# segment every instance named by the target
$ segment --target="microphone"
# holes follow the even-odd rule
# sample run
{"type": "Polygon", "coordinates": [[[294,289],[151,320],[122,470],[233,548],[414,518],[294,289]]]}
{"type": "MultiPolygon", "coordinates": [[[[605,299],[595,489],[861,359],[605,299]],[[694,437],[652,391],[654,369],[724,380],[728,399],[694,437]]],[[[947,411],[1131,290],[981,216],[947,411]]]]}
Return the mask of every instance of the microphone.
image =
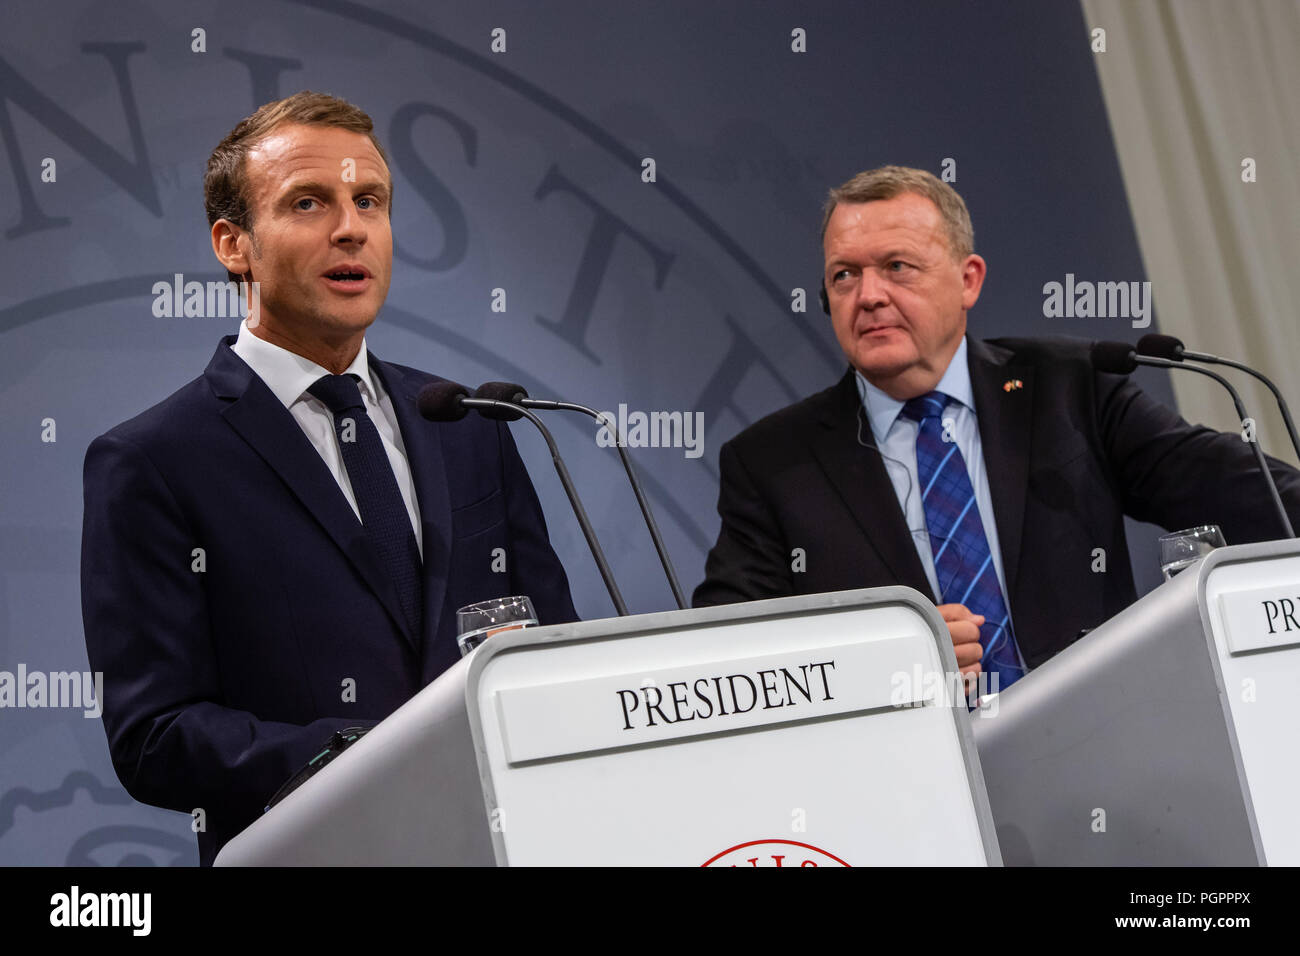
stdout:
{"type": "Polygon", "coordinates": [[[605,421],[598,412],[588,407],[572,403],[548,400],[531,399],[523,387],[514,383],[490,382],[482,385],[475,391],[475,397],[493,399],[529,408],[573,411],[585,414],[609,427],[615,438],[616,447],[678,607],[685,610],[688,606],[650,506],[619,434],[614,423],[605,421]]]}
{"type": "Polygon", "coordinates": [[[1136,350],[1127,343],[1114,341],[1093,341],[1090,352],[1091,364],[1095,370],[1108,373],[1126,375],[1135,371],[1139,364],[1136,350]]]}
{"type": "Polygon", "coordinates": [[[626,616],[629,612],[572,480],[549,430],[532,412],[513,403],[492,399],[470,397],[466,387],[450,382],[437,382],[424,385],[417,398],[417,406],[422,417],[433,422],[447,422],[460,420],[473,408],[492,420],[511,421],[526,417],[539,429],[549,448],[553,463],[618,615],[626,616]]]}
{"type": "Polygon", "coordinates": [[[1275,383],[1259,371],[1236,361],[1209,354],[1187,350],[1181,340],[1172,336],[1157,334],[1147,334],[1138,341],[1137,350],[1140,354],[1168,359],[1177,362],[1188,360],[1209,364],[1220,364],[1243,371],[1264,383],[1272,393],[1287,429],[1289,438],[1299,459],[1300,457],[1300,438],[1286,402],[1275,383]]]}
{"type": "Polygon", "coordinates": [[[470,396],[467,388],[449,380],[426,384],[418,394],[417,405],[420,415],[427,420],[435,422],[450,422],[462,420],[468,413],[469,409],[461,400],[470,396]]]}
{"type": "Polygon", "coordinates": [[[474,397],[490,399],[506,402],[526,407],[535,407],[539,404],[536,400],[530,399],[527,390],[521,385],[503,382],[488,382],[479,386],[474,393],[474,397]]]}
{"type": "MultiPolygon", "coordinates": [[[[1183,369],[1205,375],[1220,383],[1230,393],[1239,417],[1243,421],[1249,417],[1238,393],[1225,378],[1208,370],[1158,357],[1139,355],[1132,345],[1121,342],[1100,341],[1094,342],[1091,351],[1092,366],[1098,371],[1126,375],[1132,372],[1140,365],[1163,368],[1183,369]]],[[[1250,441],[1259,468],[1265,480],[1275,509],[1287,537],[1294,538],[1295,534],[1272,475],[1258,441],[1250,441]]]]}

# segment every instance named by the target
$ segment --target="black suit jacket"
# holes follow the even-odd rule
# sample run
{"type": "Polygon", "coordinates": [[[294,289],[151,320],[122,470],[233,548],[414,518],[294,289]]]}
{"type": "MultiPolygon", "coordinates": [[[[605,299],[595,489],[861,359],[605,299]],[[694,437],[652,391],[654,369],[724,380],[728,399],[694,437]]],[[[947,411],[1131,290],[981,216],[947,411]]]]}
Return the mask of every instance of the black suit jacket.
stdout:
{"type": "MultiPolygon", "coordinates": [[[[1055,338],[968,340],[968,363],[1016,637],[1028,665],[1036,666],[1136,599],[1124,531],[1124,514],[1174,530],[1205,524],[1219,524],[1229,544],[1278,538],[1283,534],[1251,450],[1239,436],[1190,425],[1121,376],[1094,372],[1085,339],[1055,338]]],[[[696,606],[896,584],[933,596],[895,493],[881,460],[850,369],[837,385],[760,420],[720,449],[720,535],[706,562],[706,579],[693,594],[696,606]],[[795,548],[805,551],[806,571],[793,571],[795,548]]],[[[1293,523],[1300,524],[1300,472],[1270,458],[1271,467],[1293,523]]]]}
{"type": "Polygon", "coordinates": [[[205,373],[158,405],[94,440],[85,457],[81,585],[85,636],[91,669],[104,672],[103,719],[116,772],[129,793],[142,802],[188,813],[201,808],[206,829],[198,834],[200,862],[208,865],[225,842],[257,818],[273,793],[314,755],[335,729],[379,722],[458,659],[455,610],[469,603],[512,594],[529,594],[543,624],[576,620],[565,573],[551,548],[541,508],[506,425],[474,415],[456,423],[432,424],[416,411],[416,395],[434,376],[370,356],[369,363],[392,400],[415,485],[423,534],[423,630],[414,634],[403,615],[398,594],[335,479],[290,412],[230,347],[237,337],[223,339],[205,373]]]}

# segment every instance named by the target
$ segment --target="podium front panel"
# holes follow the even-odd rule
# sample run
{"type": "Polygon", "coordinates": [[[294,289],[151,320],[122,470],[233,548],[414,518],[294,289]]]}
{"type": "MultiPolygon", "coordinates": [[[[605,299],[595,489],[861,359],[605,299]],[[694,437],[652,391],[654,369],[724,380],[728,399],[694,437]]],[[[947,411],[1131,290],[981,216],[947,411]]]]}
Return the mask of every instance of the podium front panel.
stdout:
{"type": "Polygon", "coordinates": [[[501,864],[797,865],[984,864],[999,861],[963,702],[954,707],[949,685],[936,677],[956,670],[947,629],[929,602],[909,589],[889,588],[592,622],[548,635],[523,631],[499,635],[476,651],[466,689],[497,860],[501,864]]]}
{"type": "Polygon", "coordinates": [[[1291,542],[1278,542],[1281,548],[1267,546],[1216,551],[1209,556],[1201,582],[1200,602],[1218,673],[1222,696],[1231,718],[1244,781],[1250,797],[1262,855],[1269,865],[1300,866],[1300,818],[1296,811],[1300,790],[1300,718],[1296,717],[1300,691],[1300,556],[1291,542]]]}

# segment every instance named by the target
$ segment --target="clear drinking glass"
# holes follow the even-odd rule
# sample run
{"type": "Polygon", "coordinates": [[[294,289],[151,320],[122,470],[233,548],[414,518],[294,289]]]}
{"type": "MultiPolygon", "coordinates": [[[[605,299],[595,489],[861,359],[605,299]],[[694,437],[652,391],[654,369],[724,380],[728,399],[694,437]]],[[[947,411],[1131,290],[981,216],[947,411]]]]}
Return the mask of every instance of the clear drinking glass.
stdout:
{"type": "Polygon", "coordinates": [[[1205,525],[1163,535],[1159,538],[1161,569],[1167,581],[1215,549],[1226,545],[1220,528],[1216,525],[1205,525]]]}
{"type": "Polygon", "coordinates": [[[463,607],[457,611],[458,633],[458,643],[462,657],[468,654],[490,636],[500,631],[538,625],[537,616],[530,599],[525,595],[499,598],[476,603],[463,607]]]}

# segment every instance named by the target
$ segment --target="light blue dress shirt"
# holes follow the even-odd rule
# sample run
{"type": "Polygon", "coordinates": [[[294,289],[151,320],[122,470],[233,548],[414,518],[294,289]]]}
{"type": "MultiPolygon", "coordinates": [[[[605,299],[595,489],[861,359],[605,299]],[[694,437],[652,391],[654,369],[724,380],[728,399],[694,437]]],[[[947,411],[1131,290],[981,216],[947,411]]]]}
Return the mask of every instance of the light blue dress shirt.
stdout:
{"type": "MultiPolygon", "coordinates": [[[[915,446],[920,424],[901,415],[905,402],[895,400],[871,384],[857,371],[856,378],[863,407],[932,590],[944,604],[945,596],[940,594],[919,486],[915,446]]],[[[1013,613],[1007,590],[997,531],[967,362],[967,342],[964,337],[936,389],[950,397],[943,414],[943,428],[951,430],[966,465],[998,580],[1009,613],[1013,613]]]]}

